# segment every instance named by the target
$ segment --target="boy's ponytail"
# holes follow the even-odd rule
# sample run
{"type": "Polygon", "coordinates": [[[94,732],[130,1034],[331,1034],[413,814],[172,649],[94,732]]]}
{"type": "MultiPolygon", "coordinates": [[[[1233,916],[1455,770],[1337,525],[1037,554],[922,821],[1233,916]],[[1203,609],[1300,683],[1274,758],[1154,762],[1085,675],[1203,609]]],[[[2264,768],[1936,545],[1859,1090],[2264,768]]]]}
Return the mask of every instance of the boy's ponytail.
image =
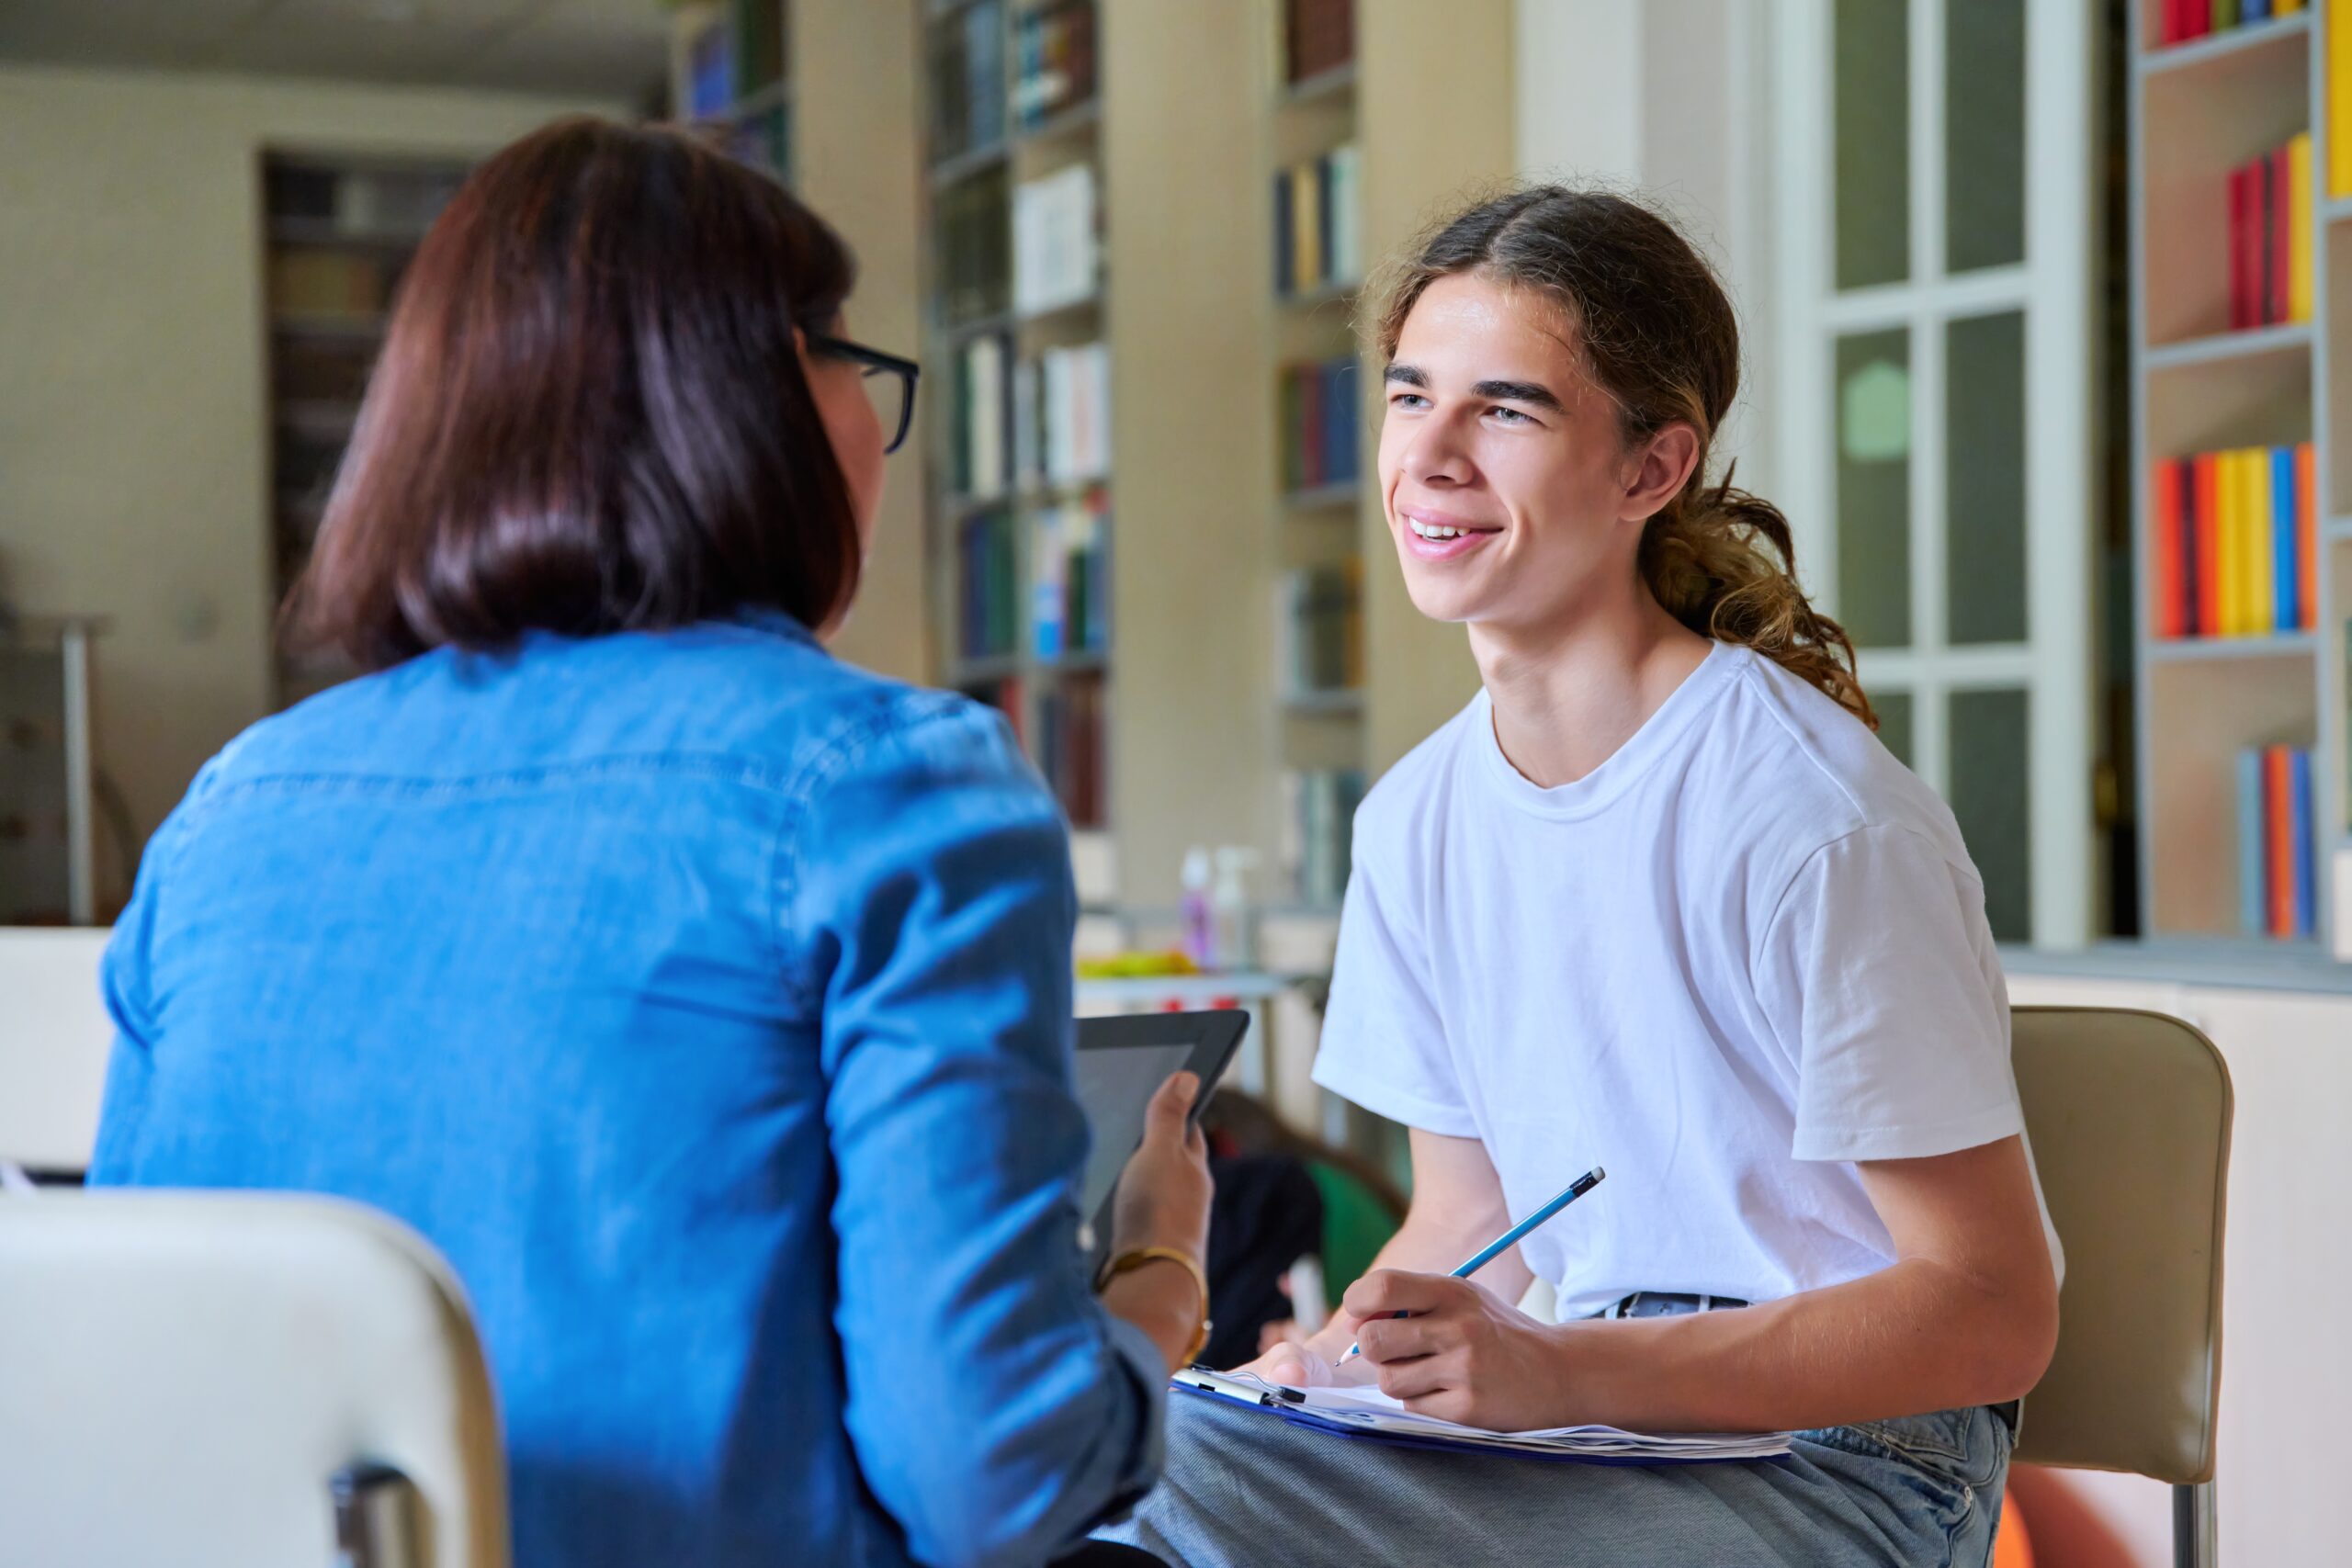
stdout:
{"type": "Polygon", "coordinates": [[[1629,197],[1607,191],[1544,185],[1486,199],[1439,225],[1391,276],[1373,331],[1382,355],[1393,355],[1405,320],[1424,288],[1438,276],[1476,272],[1540,293],[1559,306],[1574,328],[1593,383],[1616,402],[1623,439],[1636,444],[1678,421],[1696,431],[1701,455],[1682,492],[1645,525],[1638,567],[1657,601],[1694,632],[1752,648],[1825,692],[1873,729],[1877,719],[1854,674],[1851,642],[1838,623],[1815,610],[1797,583],[1790,525],[1772,504],[1732,486],[1729,470],[1713,486],[1704,481],[1712,442],[1736,393],[1739,373],[1737,318],[1710,265],[1668,220],[1629,197]]]}

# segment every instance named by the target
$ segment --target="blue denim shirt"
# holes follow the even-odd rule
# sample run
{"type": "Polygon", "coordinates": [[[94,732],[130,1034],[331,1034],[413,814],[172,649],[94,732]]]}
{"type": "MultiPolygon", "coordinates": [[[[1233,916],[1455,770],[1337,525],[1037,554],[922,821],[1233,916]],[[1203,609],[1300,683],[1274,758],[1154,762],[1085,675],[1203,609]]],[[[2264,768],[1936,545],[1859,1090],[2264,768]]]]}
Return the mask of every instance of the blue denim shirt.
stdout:
{"type": "Polygon", "coordinates": [[[786,617],[755,615],[666,634],[529,639],[509,657],[431,653],[258,724],[209,763],[148,850],[103,971],[119,1032],[93,1176],[98,1183],[309,1190],[371,1203],[413,1224],[450,1258],[469,1292],[503,1406],[520,1565],[1038,1563],[1147,1485],[1157,1470],[1163,1364],[1144,1337],[1093,1302],[1076,1243],[1086,1128],[1069,1086],[1071,887],[1062,820],[997,716],[956,696],[908,690],[834,661],[786,617]]]}

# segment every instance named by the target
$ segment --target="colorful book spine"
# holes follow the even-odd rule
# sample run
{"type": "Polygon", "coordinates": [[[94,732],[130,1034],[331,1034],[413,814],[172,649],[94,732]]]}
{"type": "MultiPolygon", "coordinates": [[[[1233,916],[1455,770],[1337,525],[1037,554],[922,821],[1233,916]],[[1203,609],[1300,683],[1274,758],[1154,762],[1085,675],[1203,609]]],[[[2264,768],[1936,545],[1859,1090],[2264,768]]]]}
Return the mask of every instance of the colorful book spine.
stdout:
{"type": "Polygon", "coordinates": [[[2271,447],[2267,454],[2267,470],[2270,551],[2273,562],[2270,631],[2298,630],[2302,626],[2300,549],[2297,523],[2294,447],[2271,447]]]}
{"type": "Polygon", "coordinates": [[[2221,547],[2220,515],[2221,510],[2220,454],[2205,453],[2192,459],[2196,537],[2197,630],[2200,636],[2222,636],[2222,581],[2225,575],[2221,547]]]}
{"type": "Polygon", "coordinates": [[[2267,635],[2278,629],[2277,610],[2279,586],[2276,578],[2277,552],[2270,547],[2274,509],[2271,495],[2271,467],[2264,451],[2249,447],[2239,454],[2243,491],[2239,522],[2242,548],[2245,549],[2247,601],[2242,625],[2246,636],[2267,635]]]}
{"type": "Polygon", "coordinates": [[[2248,748],[2238,752],[2236,771],[2236,797],[2239,863],[2240,930],[2247,936],[2267,935],[2268,908],[2267,861],[2264,854],[2265,776],[2264,757],[2261,749],[2248,748]]]}
{"type": "Polygon", "coordinates": [[[2314,294],[2313,209],[2315,201],[2311,136],[2306,131],[2292,138],[2287,146],[2290,200],[2287,241],[2289,274],[2287,292],[2288,320],[2298,321],[2312,320],[2314,294]]]}
{"type": "Polygon", "coordinates": [[[2294,887],[2291,771],[2286,746],[2273,745],[2263,749],[2264,807],[2263,835],[2268,934],[2284,939],[2294,935],[2294,887]]]}
{"type": "Polygon", "coordinates": [[[2317,505],[2314,446],[2306,441],[2294,449],[2293,474],[2298,595],[2296,626],[2301,630],[2316,630],[2317,564],[2317,505]]]}
{"type": "Polygon", "coordinates": [[[2352,195],[2352,0],[2329,0],[2322,31],[2325,41],[2324,118],[2328,137],[2328,193],[2331,200],[2352,195]]]}
{"type": "Polygon", "coordinates": [[[2290,850],[2293,887],[2291,935],[2309,938],[2317,934],[2316,886],[2317,872],[2315,817],[2311,750],[2297,748],[2290,753],[2290,850]]]}
{"type": "Polygon", "coordinates": [[[2153,535],[2150,554],[2154,593],[2154,636],[2175,640],[2191,633],[2184,616],[2189,597],[2184,592],[2183,514],[2181,490],[2188,465],[2181,459],[2159,459],[2152,467],[2149,482],[2153,535]]]}

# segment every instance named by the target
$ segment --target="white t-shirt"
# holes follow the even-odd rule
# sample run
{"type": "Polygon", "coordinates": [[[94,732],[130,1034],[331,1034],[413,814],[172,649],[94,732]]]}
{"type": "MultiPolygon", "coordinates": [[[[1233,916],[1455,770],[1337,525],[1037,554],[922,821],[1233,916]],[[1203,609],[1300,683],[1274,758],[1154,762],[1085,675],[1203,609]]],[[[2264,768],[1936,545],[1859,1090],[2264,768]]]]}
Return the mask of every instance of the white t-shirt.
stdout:
{"type": "Polygon", "coordinates": [[[1531,1269],[1558,1285],[1561,1317],[1593,1313],[1634,1290],[1716,1293],[1759,1303],[1863,1276],[1894,1261],[1891,1243],[1850,1161],[1939,1155],[2021,1134],[2006,991],[1974,869],[1948,807],[1854,718],[1817,689],[1747,648],[1720,643],[1630,740],[1584,779],[1548,790],[1527,781],[1500,752],[1485,693],[1389,772],[1362,804],[1317,1082],[1392,1121],[1485,1143],[1514,1218],[1531,1212],[1593,1165],[1606,1167],[1607,1181],[1521,1244],[1531,1269]]]}

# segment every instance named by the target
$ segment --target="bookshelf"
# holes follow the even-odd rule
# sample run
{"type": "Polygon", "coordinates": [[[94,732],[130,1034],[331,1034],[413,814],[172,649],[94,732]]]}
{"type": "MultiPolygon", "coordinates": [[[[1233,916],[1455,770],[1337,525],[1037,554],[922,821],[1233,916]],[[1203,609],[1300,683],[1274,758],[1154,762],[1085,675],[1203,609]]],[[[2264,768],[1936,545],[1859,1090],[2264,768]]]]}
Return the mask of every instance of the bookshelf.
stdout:
{"type": "Polygon", "coordinates": [[[924,0],[920,12],[931,259],[925,290],[923,361],[931,427],[928,546],[933,635],[942,682],[1003,711],[1072,822],[1084,895],[1098,902],[1114,896],[1107,836],[1112,816],[1114,358],[1105,322],[1110,292],[1102,203],[1100,24],[1094,0],[924,0]]]}
{"type": "Polygon", "coordinates": [[[788,0],[697,0],[678,8],[672,24],[671,98],[673,118],[717,139],[735,157],[790,184],[794,168],[793,8],[788,0]]]}
{"type": "Polygon", "coordinates": [[[2352,540],[2341,527],[2347,476],[2335,462],[2352,409],[2352,208],[2329,195],[2352,171],[2331,169],[2328,60],[2352,8],[2335,0],[2216,30],[2183,27],[2167,0],[2134,0],[2132,21],[2131,116],[2135,611],[2143,930],[2153,942],[2352,958],[2352,842],[2347,822],[2344,667],[2352,540]]]}
{"type": "MultiPolygon", "coordinates": [[[[271,566],[275,602],[282,604],[308,560],[388,320],[398,282],[425,231],[467,174],[463,162],[318,155],[290,152],[266,152],[262,165],[267,316],[266,353],[270,412],[271,566]]],[[[354,672],[335,657],[279,652],[273,669],[277,703],[288,705],[354,672]]]]}

